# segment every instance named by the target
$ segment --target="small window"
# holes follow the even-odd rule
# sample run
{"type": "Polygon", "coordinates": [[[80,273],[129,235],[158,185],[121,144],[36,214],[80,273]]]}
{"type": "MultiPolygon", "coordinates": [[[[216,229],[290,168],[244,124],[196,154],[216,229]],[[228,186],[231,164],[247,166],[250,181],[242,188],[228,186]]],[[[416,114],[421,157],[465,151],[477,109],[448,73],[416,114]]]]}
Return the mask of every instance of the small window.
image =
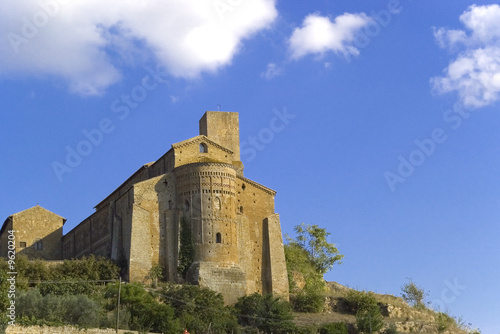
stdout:
{"type": "Polygon", "coordinates": [[[184,203],[184,211],[189,211],[190,207],[190,204],[188,200],[187,199],[184,203]]]}
{"type": "Polygon", "coordinates": [[[240,214],[243,214],[244,211],[243,206],[240,206],[239,209],[240,214]]]}
{"type": "Polygon", "coordinates": [[[168,203],[168,209],[171,210],[173,209],[173,204],[172,200],[169,200],[168,203]]]}
{"type": "Polygon", "coordinates": [[[216,236],[216,243],[222,243],[222,238],[221,233],[217,233],[216,236]]]}
{"type": "Polygon", "coordinates": [[[245,190],[246,186],[245,184],[242,184],[242,189],[245,190]]]}
{"type": "Polygon", "coordinates": [[[39,239],[37,240],[36,240],[33,246],[35,250],[43,250],[43,241],[39,239]]]}
{"type": "Polygon", "coordinates": [[[20,242],[20,247],[22,248],[26,248],[26,242],[20,242]]]}
{"type": "Polygon", "coordinates": [[[201,143],[199,146],[200,153],[208,153],[208,148],[206,144],[205,143],[201,143]]]}

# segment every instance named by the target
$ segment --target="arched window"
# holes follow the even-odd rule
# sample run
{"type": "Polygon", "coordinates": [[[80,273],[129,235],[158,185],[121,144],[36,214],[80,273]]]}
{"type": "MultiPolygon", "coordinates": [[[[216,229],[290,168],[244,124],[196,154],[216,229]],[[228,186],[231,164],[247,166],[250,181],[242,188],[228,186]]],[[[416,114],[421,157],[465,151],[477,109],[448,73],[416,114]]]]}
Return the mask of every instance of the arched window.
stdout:
{"type": "Polygon", "coordinates": [[[190,207],[190,204],[188,200],[187,199],[184,203],[184,211],[187,211],[185,212],[189,211],[190,207]]]}
{"type": "Polygon", "coordinates": [[[43,250],[43,241],[41,239],[38,239],[34,242],[33,246],[35,250],[43,250]]]}
{"type": "Polygon", "coordinates": [[[243,214],[244,211],[243,206],[240,206],[239,209],[240,214],[243,214]]]}
{"type": "Polygon", "coordinates": [[[216,236],[216,243],[222,243],[222,238],[221,233],[217,233],[216,236]]]}
{"type": "Polygon", "coordinates": [[[214,200],[214,209],[217,210],[221,210],[222,206],[222,205],[221,201],[219,197],[215,197],[214,200]]]}
{"type": "Polygon", "coordinates": [[[200,153],[208,153],[208,148],[206,144],[204,143],[200,143],[199,147],[200,153]]]}

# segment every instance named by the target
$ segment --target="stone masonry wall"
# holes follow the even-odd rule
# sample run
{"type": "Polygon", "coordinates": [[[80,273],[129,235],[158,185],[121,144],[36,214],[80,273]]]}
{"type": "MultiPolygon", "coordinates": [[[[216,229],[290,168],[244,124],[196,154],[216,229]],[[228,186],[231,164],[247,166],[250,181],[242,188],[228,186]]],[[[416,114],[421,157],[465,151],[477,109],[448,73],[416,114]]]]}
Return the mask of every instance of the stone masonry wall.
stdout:
{"type": "Polygon", "coordinates": [[[15,230],[17,253],[26,255],[30,258],[36,258],[48,260],[56,260],[61,259],[62,253],[62,230],[65,219],[37,205],[31,208],[15,214],[12,217],[12,229],[15,230]],[[26,247],[21,247],[21,243],[25,243],[26,247]]]}

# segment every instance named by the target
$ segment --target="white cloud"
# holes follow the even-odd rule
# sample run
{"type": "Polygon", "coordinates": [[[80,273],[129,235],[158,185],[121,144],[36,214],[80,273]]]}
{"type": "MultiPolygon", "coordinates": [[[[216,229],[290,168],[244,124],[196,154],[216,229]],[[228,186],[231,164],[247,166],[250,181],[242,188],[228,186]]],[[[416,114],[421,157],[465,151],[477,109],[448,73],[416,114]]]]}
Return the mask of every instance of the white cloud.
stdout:
{"type": "Polygon", "coordinates": [[[310,14],[305,18],[301,27],[294,30],[289,40],[289,47],[292,59],[297,59],[310,54],[322,55],[329,51],[346,55],[358,55],[359,51],[354,45],[355,38],[360,29],[366,26],[372,19],[363,13],[356,14],[346,13],[335,18],[333,22],[327,17],[321,16],[317,14],[310,14]]]}
{"type": "Polygon", "coordinates": [[[2,0],[0,4],[0,11],[10,13],[0,21],[0,29],[7,38],[0,39],[0,75],[13,75],[17,74],[55,76],[67,80],[72,90],[84,95],[100,94],[110,85],[119,80],[121,75],[119,68],[122,64],[146,59],[153,60],[164,66],[173,76],[191,78],[205,71],[215,71],[221,67],[229,64],[240,48],[242,41],[262,29],[268,28],[277,16],[274,0],[230,1],[200,0],[196,1],[168,0],[135,1],[131,0],[108,0],[104,2],[96,0],[2,0]]]}
{"type": "Polygon", "coordinates": [[[431,78],[431,82],[435,90],[440,93],[457,92],[460,101],[465,107],[476,108],[495,103],[500,97],[500,5],[480,6],[473,5],[459,17],[467,30],[452,30],[444,28],[436,29],[434,33],[436,40],[441,47],[446,48],[456,55],[445,70],[443,76],[431,78]]]}
{"type": "Polygon", "coordinates": [[[260,74],[261,76],[262,77],[268,80],[280,75],[283,74],[283,69],[274,63],[269,63],[266,68],[266,71],[265,71],[260,74]]]}

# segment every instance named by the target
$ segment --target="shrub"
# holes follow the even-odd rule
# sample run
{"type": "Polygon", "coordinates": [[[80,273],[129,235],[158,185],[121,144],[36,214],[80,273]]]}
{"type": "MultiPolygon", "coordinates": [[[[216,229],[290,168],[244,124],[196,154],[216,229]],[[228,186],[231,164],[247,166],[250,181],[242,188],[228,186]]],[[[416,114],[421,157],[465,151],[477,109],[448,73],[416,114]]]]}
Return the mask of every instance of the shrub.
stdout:
{"type": "Polygon", "coordinates": [[[316,292],[301,291],[300,293],[290,299],[294,310],[298,312],[304,312],[317,313],[323,311],[324,302],[324,298],[323,294],[316,292]]]}
{"type": "Polygon", "coordinates": [[[294,332],[294,334],[318,334],[317,328],[314,326],[308,326],[306,327],[298,327],[294,332]]]}
{"type": "Polygon", "coordinates": [[[344,299],[344,307],[347,312],[354,314],[356,314],[360,311],[364,310],[368,310],[378,306],[377,301],[373,293],[374,292],[369,292],[353,290],[349,290],[344,299]]]}
{"type": "Polygon", "coordinates": [[[263,296],[257,293],[252,294],[252,295],[241,297],[235,305],[235,309],[240,325],[245,326],[255,327],[266,333],[273,333],[277,334],[294,332],[296,328],[292,321],[293,317],[292,311],[289,303],[271,295],[267,295],[263,296]]]}
{"type": "MultiPolygon", "coordinates": [[[[126,307],[130,315],[129,327],[134,330],[173,333],[182,331],[178,321],[174,317],[174,309],[169,305],[161,304],[139,284],[133,283],[122,285],[120,294],[121,304],[126,307]]],[[[113,284],[108,286],[105,295],[108,299],[116,300],[118,294],[119,284],[113,284]]]]}
{"type": "Polygon", "coordinates": [[[338,323],[330,323],[324,324],[319,327],[318,332],[320,334],[348,334],[348,332],[347,328],[345,324],[340,322],[336,322],[338,323]]]}
{"type": "Polygon", "coordinates": [[[388,328],[387,328],[381,333],[384,334],[398,334],[397,328],[395,324],[393,323],[391,324],[390,324],[388,328]]]}
{"type": "Polygon", "coordinates": [[[98,327],[100,318],[100,305],[96,302],[84,295],[68,296],[59,296],[50,294],[43,297],[36,288],[26,292],[22,291],[18,293],[16,307],[17,316],[24,319],[24,324],[53,324],[64,325],[62,324],[75,325],[81,327],[98,327]]]}
{"type": "Polygon", "coordinates": [[[363,333],[370,333],[379,331],[383,326],[383,318],[380,311],[380,307],[377,305],[373,305],[368,308],[363,308],[359,310],[356,314],[356,324],[359,331],[363,333]]]}
{"type": "Polygon", "coordinates": [[[119,278],[119,267],[109,259],[92,256],[71,260],[66,260],[61,264],[54,267],[54,273],[57,277],[78,279],[85,280],[113,280],[119,278]]]}
{"type": "Polygon", "coordinates": [[[170,284],[162,288],[160,298],[166,304],[171,305],[175,312],[175,316],[180,319],[181,326],[190,330],[190,332],[201,332],[207,330],[208,326],[213,332],[237,332],[238,328],[237,318],[232,313],[229,307],[224,306],[224,300],[222,295],[209,289],[187,284],[183,285],[174,285],[170,284]]]}
{"type": "Polygon", "coordinates": [[[438,312],[436,316],[435,315],[435,320],[437,324],[437,328],[440,333],[445,331],[455,324],[455,323],[454,319],[447,314],[443,312],[438,312]]]}

